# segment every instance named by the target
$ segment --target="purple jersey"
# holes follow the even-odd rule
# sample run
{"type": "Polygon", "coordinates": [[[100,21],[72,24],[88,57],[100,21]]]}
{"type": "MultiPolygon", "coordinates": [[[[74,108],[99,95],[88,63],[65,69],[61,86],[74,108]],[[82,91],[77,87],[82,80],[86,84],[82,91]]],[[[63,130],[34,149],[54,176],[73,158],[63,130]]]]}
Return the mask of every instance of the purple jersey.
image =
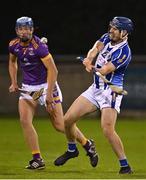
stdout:
{"type": "Polygon", "coordinates": [[[22,46],[21,47],[19,38],[17,38],[11,41],[9,45],[9,52],[13,54],[17,57],[19,63],[22,70],[22,74],[23,80],[21,81],[25,84],[32,85],[38,85],[47,82],[47,70],[43,63],[41,59],[42,58],[43,58],[50,54],[49,53],[48,46],[40,41],[40,38],[36,37],[38,36],[33,36],[32,40],[31,41],[28,46],[22,46]]]}

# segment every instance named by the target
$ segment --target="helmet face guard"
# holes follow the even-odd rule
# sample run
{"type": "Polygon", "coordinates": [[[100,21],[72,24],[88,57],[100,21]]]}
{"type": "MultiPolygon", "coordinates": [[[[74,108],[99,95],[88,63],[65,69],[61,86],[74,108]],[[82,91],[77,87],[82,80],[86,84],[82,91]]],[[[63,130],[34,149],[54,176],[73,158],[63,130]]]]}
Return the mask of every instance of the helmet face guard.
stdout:
{"type": "Polygon", "coordinates": [[[30,33],[24,35],[20,35],[19,32],[19,30],[23,28],[30,29],[30,31],[33,31],[33,23],[32,18],[28,17],[20,17],[22,18],[18,18],[16,21],[16,23],[15,27],[17,35],[20,39],[22,42],[26,42],[32,38],[32,34],[30,33]]]}
{"type": "Polygon", "coordinates": [[[133,22],[131,21],[132,20],[126,17],[122,17],[118,16],[120,17],[116,16],[118,17],[114,17],[112,21],[110,22],[110,26],[113,26],[120,30],[120,31],[125,30],[126,30],[129,35],[133,30],[133,22]]]}

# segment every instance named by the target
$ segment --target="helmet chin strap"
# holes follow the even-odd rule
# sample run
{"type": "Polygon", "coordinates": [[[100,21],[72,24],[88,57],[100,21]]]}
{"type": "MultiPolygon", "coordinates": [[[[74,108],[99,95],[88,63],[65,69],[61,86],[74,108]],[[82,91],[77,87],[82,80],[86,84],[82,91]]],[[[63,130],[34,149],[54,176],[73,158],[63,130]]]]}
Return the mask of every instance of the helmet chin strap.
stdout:
{"type": "Polygon", "coordinates": [[[128,35],[127,31],[123,30],[121,30],[120,37],[122,40],[128,39],[128,35]]]}

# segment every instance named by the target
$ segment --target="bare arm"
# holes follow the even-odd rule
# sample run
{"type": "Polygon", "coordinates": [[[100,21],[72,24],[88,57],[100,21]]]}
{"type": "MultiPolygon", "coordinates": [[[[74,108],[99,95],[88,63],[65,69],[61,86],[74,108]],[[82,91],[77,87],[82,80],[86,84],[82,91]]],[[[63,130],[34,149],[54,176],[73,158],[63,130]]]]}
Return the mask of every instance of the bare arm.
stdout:
{"type": "MultiPolygon", "coordinates": [[[[102,42],[98,41],[97,41],[92,48],[93,49],[90,49],[88,53],[86,58],[84,59],[83,63],[86,67],[86,70],[89,72],[91,72],[94,67],[92,64],[92,62],[99,52],[104,48],[104,44],[102,42]]],[[[115,71],[115,66],[110,62],[106,64],[101,68],[96,70],[98,71],[103,75],[105,75],[111,72],[115,71]]]]}
{"type": "Polygon", "coordinates": [[[108,63],[101,67],[102,68],[99,68],[95,69],[103,75],[107,75],[109,73],[114,72],[116,68],[115,67],[111,62],[108,62],[108,63]]]}
{"type": "Polygon", "coordinates": [[[17,69],[18,71],[17,62],[17,57],[14,55],[10,53],[9,56],[9,73],[11,81],[11,87],[10,85],[9,89],[10,92],[14,92],[18,89],[17,80],[17,69]]]}
{"type": "Polygon", "coordinates": [[[104,45],[102,42],[98,41],[96,41],[96,42],[92,48],[92,49],[89,50],[87,56],[87,58],[91,60],[92,62],[93,60],[99,52],[103,49],[104,45]]]}
{"type": "Polygon", "coordinates": [[[87,56],[84,60],[83,63],[86,67],[86,69],[88,72],[92,72],[91,71],[93,67],[92,62],[99,52],[104,48],[104,44],[102,42],[98,41],[96,41],[96,42],[92,48],[92,49],[89,50],[87,54],[87,56]]]}
{"type": "Polygon", "coordinates": [[[58,71],[55,64],[53,59],[50,53],[49,55],[44,58],[42,58],[42,61],[45,66],[47,69],[47,77],[48,87],[47,96],[46,100],[48,104],[54,103],[53,102],[53,91],[55,84],[55,83],[57,80],[58,71]]]}

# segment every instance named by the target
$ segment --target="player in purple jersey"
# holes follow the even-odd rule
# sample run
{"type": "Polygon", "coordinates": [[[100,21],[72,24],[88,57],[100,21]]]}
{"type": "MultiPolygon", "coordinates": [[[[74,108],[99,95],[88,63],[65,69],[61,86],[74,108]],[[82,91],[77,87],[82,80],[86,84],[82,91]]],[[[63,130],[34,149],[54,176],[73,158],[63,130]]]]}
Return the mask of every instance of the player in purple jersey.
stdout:
{"type": "Polygon", "coordinates": [[[41,156],[37,133],[32,123],[33,118],[37,104],[39,103],[46,106],[46,110],[48,111],[51,116],[51,121],[56,130],[63,132],[64,131],[63,118],[63,114],[61,102],[62,100],[61,92],[57,83],[57,69],[50,53],[46,44],[42,43],[38,37],[33,34],[33,22],[31,18],[27,17],[22,17],[16,20],[16,31],[17,37],[10,42],[9,47],[9,70],[11,81],[11,85],[9,88],[9,92],[14,92],[18,90],[17,77],[17,64],[19,64],[22,71],[22,89],[27,90],[25,91],[32,92],[37,91],[42,88],[46,89],[46,94],[40,98],[36,101],[33,100],[32,97],[27,94],[21,93],[19,100],[19,108],[20,120],[26,141],[28,144],[32,152],[33,158],[29,163],[27,167],[29,169],[37,169],[35,168],[41,169],[45,167],[44,161],[41,156]]]}
{"type": "MultiPolygon", "coordinates": [[[[68,142],[68,146],[73,147],[71,152],[68,151],[56,159],[55,162],[56,165],[61,165],[65,163],[69,158],[69,154],[73,156],[76,151],[78,151],[75,143],[75,134],[76,132],[74,126],[78,119],[84,115],[93,112],[97,110],[97,108],[101,110],[101,125],[104,134],[107,138],[117,156],[119,160],[120,166],[119,174],[128,174],[132,173],[131,168],[127,160],[121,140],[115,130],[117,115],[120,111],[120,106],[122,98],[122,95],[118,95],[109,88],[100,77],[94,74],[94,83],[84,92],[76,99],[69,109],[65,115],[64,119],[65,123],[65,129],[66,135],[68,142]]],[[[108,80],[117,86],[122,87],[123,83],[124,72],[128,65],[131,59],[131,52],[127,42],[127,37],[133,29],[133,23],[129,18],[125,17],[114,17],[109,26],[109,32],[102,36],[89,51],[86,57],[83,62],[87,71],[91,72],[93,68],[96,68],[98,72],[105,76],[107,75],[108,80]],[[95,67],[92,62],[97,55],[95,67]]]]}
{"type": "MultiPolygon", "coordinates": [[[[29,165],[25,168],[30,169],[41,169],[45,167],[45,165],[41,155],[40,150],[37,133],[32,123],[36,108],[37,104],[45,105],[47,110],[50,115],[52,124],[57,131],[64,132],[64,127],[63,114],[61,102],[62,102],[62,97],[61,92],[57,83],[57,76],[58,72],[53,59],[48,49],[48,46],[44,43],[38,37],[33,34],[33,20],[29,17],[22,17],[17,19],[16,24],[16,31],[17,37],[10,42],[9,47],[9,72],[11,80],[11,84],[9,88],[9,92],[14,92],[18,91],[17,74],[17,64],[19,64],[22,72],[22,90],[29,92],[33,92],[38,91],[43,88],[44,92],[42,96],[35,102],[29,94],[21,93],[19,100],[19,108],[20,120],[26,141],[29,147],[32,152],[33,158],[29,163],[29,165]]],[[[87,150],[86,146],[91,141],[86,138],[75,125],[76,133],[76,137],[77,141],[81,143],[84,147],[88,154],[90,158],[91,162],[95,166],[97,163],[97,157],[92,155],[96,153],[94,144],[91,142],[87,150]],[[89,153],[89,148],[94,148],[93,153],[89,153]]],[[[73,155],[78,157],[78,151],[73,155]]]]}

